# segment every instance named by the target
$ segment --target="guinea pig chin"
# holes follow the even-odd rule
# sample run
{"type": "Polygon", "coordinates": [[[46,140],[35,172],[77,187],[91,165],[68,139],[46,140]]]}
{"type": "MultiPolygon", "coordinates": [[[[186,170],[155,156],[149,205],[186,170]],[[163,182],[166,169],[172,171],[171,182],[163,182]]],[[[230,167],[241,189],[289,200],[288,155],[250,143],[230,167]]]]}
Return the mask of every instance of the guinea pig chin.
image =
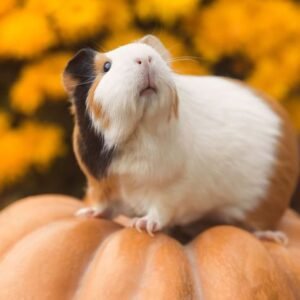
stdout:
{"type": "Polygon", "coordinates": [[[157,94],[158,90],[157,91],[157,86],[155,82],[155,75],[153,71],[149,68],[146,69],[142,76],[142,83],[139,94],[140,97],[145,97],[150,96],[154,94],[157,94]]]}

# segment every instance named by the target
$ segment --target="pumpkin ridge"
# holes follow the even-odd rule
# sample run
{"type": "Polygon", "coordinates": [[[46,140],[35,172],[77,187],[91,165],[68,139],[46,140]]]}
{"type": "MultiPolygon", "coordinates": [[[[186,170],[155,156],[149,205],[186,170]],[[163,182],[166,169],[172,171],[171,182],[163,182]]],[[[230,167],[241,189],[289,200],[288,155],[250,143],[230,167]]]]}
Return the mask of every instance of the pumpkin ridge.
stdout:
{"type": "Polygon", "coordinates": [[[110,220],[77,218],[73,216],[76,209],[84,206],[79,201],[57,196],[28,198],[0,214],[0,293],[0,299],[18,300],[23,299],[64,300],[121,300],[139,299],[146,300],[189,300],[204,299],[208,300],[255,299],[282,299],[289,300],[300,299],[299,281],[300,277],[300,216],[288,210],[276,229],[286,233],[290,241],[287,247],[269,242],[260,241],[248,232],[232,226],[216,226],[198,234],[190,243],[183,245],[172,237],[159,233],[152,238],[144,232],[140,233],[133,229],[121,227],[110,220]]]}
{"type": "MultiPolygon", "coordinates": [[[[84,284],[86,278],[89,271],[94,261],[97,256],[98,252],[101,252],[102,248],[103,248],[105,243],[108,243],[109,238],[110,238],[118,233],[118,231],[114,231],[106,235],[103,240],[99,241],[99,244],[90,256],[90,258],[86,264],[86,266],[83,271],[82,271],[77,283],[77,287],[74,292],[72,299],[74,300],[79,299],[80,294],[79,294],[83,284],[84,284]]],[[[120,224],[113,222],[112,222],[111,223],[118,225],[120,224]]]]}
{"type": "MultiPolygon", "coordinates": [[[[294,289],[295,283],[291,278],[291,272],[292,268],[289,267],[287,272],[286,265],[286,259],[288,259],[292,265],[293,262],[295,265],[296,261],[295,263],[289,256],[285,259],[285,267],[283,268],[281,264],[278,262],[278,258],[275,259],[273,252],[276,252],[276,248],[280,248],[280,252],[285,252],[286,252],[288,248],[286,249],[281,249],[285,246],[275,245],[271,242],[265,241],[267,242],[263,242],[263,246],[265,249],[268,254],[269,252],[269,257],[278,271],[278,273],[280,273],[285,274],[284,278],[287,286],[293,287],[292,288],[292,293],[294,297],[294,299],[299,299],[300,297],[300,293],[299,293],[294,289]]],[[[281,253],[281,255],[280,259],[282,259],[283,254],[281,253]]]]}
{"type": "Polygon", "coordinates": [[[44,196],[35,196],[23,198],[16,203],[10,205],[0,212],[0,234],[2,237],[2,242],[0,245],[0,262],[2,256],[13,247],[16,241],[21,239],[35,230],[52,222],[60,220],[68,217],[72,217],[77,209],[83,206],[83,204],[74,198],[66,196],[42,195],[44,196]],[[30,217],[31,215],[39,216],[32,221],[30,217]],[[17,220],[15,216],[21,216],[17,220]]]}
{"type": "Polygon", "coordinates": [[[184,251],[186,255],[190,272],[190,276],[192,281],[194,293],[194,299],[204,299],[203,295],[203,291],[201,285],[200,278],[195,269],[197,265],[196,263],[196,259],[194,253],[193,254],[194,251],[190,245],[189,243],[188,245],[184,246],[184,251]]]}
{"type": "MultiPolygon", "coordinates": [[[[99,248],[95,252],[85,271],[83,276],[81,278],[81,282],[79,288],[75,293],[74,300],[82,300],[80,299],[86,300],[91,298],[86,297],[85,293],[87,289],[86,290],[85,284],[90,280],[91,274],[93,275],[94,267],[99,263],[99,259],[105,250],[107,251],[107,247],[114,243],[120,243],[120,242],[126,246],[128,238],[133,239],[139,239],[145,242],[146,239],[147,248],[152,245],[151,239],[148,235],[144,233],[140,233],[133,229],[129,228],[122,228],[108,235],[101,244],[99,248]]],[[[122,300],[126,299],[130,299],[134,298],[135,290],[128,286],[131,296],[127,297],[128,290],[125,291],[126,297],[122,295],[122,300]]],[[[132,271],[130,274],[126,274],[126,276],[133,276],[132,271]]],[[[137,245],[140,241],[136,241],[137,245]]],[[[139,247],[143,245],[143,243],[139,245],[139,247]]],[[[140,269],[137,273],[141,272],[140,269]]],[[[131,241],[133,243],[135,242],[131,241]]]]}
{"type": "Polygon", "coordinates": [[[53,223],[60,222],[60,221],[73,220],[69,217],[63,217],[51,221],[40,226],[38,226],[32,230],[27,232],[22,236],[14,243],[9,246],[5,250],[0,256],[0,264],[9,252],[12,251],[15,247],[25,239],[26,239],[32,235],[36,234],[36,232],[37,232],[44,229],[49,226],[53,225],[53,223]]]}
{"type": "Polygon", "coordinates": [[[19,207],[23,205],[28,205],[29,201],[31,204],[37,202],[35,203],[47,202],[51,199],[51,203],[60,202],[60,204],[66,204],[66,206],[74,206],[75,209],[79,206],[76,204],[80,204],[80,206],[83,206],[83,203],[78,199],[71,196],[54,194],[44,194],[42,195],[28,196],[21,199],[8,205],[1,210],[0,212],[0,216],[8,210],[11,210],[18,206],[19,207]]]}
{"type": "MultiPolygon", "coordinates": [[[[274,296],[278,295],[279,291],[285,295],[284,299],[294,299],[293,294],[286,281],[283,274],[270,257],[269,253],[260,241],[248,232],[233,226],[222,225],[211,228],[207,230],[196,238],[191,244],[197,255],[197,259],[196,266],[199,271],[199,278],[204,285],[203,294],[207,299],[236,299],[237,296],[243,294],[250,296],[242,299],[268,299],[265,297],[270,297],[270,299],[278,299],[274,296]],[[217,294],[221,288],[223,295],[217,294]],[[214,273],[214,277],[210,276],[214,273]],[[239,280],[239,284],[235,283],[239,280]]],[[[273,246],[282,247],[278,245],[273,246]]]]}
{"type": "Polygon", "coordinates": [[[156,299],[189,300],[194,299],[194,287],[191,281],[191,276],[188,264],[189,264],[185,254],[184,247],[176,240],[166,235],[160,234],[154,238],[146,257],[147,259],[142,277],[137,287],[137,292],[134,298],[149,300],[156,299]],[[152,286],[156,286],[156,289],[148,289],[152,286]]]}
{"type": "MultiPolygon", "coordinates": [[[[242,232],[247,234],[251,239],[255,240],[256,244],[256,249],[259,247],[263,251],[265,256],[270,262],[273,266],[273,268],[277,271],[273,273],[280,274],[286,274],[286,276],[281,276],[282,278],[282,284],[286,286],[293,286],[292,282],[291,281],[289,272],[286,272],[286,269],[281,267],[281,266],[278,262],[278,257],[276,260],[275,258],[272,254],[271,248],[275,250],[277,249],[281,251],[282,252],[286,252],[289,247],[290,249],[289,245],[286,246],[274,243],[274,242],[267,241],[263,241],[259,242],[259,240],[251,233],[245,230],[231,226],[226,225],[227,227],[231,227],[242,232]]],[[[296,292],[293,288],[292,293],[295,298],[293,299],[299,299],[299,294],[298,297],[295,294],[296,292]]],[[[245,279],[250,282],[249,277],[248,279],[246,275],[245,279]]],[[[245,261],[247,256],[245,254],[245,261]]]]}
{"type": "Polygon", "coordinates": [[[151,237],[154,239],[152,243],[148,246],[147,252],[145,256],[146,258],[146,260],[141,271],[141,278],[140,276],[139,281],[136,285],[136,288],[131,298],[134,299],[136,294],[138,294],[138,292],[143,284],[143,282],[145,279],[145,272],[149,266],[151,259],[154,254],[153,253],[158,246],[159,237],[155,236],[156,237],[151,237]]]}
{"type": "MultiPolygon", "coordinates": [[[[1,274],[0,287],[8,286],[8,292],[3,287],[0,291],[0,299],[21,299],[20,294],[24,284],[23,282],[27,276],[32,287],[27,295],[28,299],[36,293],[45,295],[44,299],[62,299],[64,300],[69,299],[75,288],[79,275],[89,256],[93,249],[97,248],[99,238],[108,234],[112,230],[116,229],[114,225],[110,222],[104,221],[100,223],[95,220],[79,220],[74,218],[73,220],[67,219],[52,223],[45,227],[44,226],[25,238],[13,249],[7,253],[6,260],[1,262],[1,269],[9,271],[9,275],[1,274]],[[61,267],[54,269],[50,259],[57,261],[61,267]],[[37,281],[30,281],[31,274],[38,274],[37,281]],[[13,278],[16,276],[22,278],[21,282],[13,283],[13,278]],[[50,287],[58,285],[60,289],[54,290],[50,287]],[[19,254],[19,260],[15,261],[14,256],[19,254]],[[39,263],[34,263],[36,256],[39,263]],[[23,251],[29,248],[30,252],[23,251]],[[62,249],[69,249],[68,251],[62,251],[62,249]],[[9,297],[4,297],[4,295],[9,295],[9,297]],[[58,292],[59,296],[55,296],[58,292]]],[[[33,298],[37,300],[42,298],[33,298]]]]}

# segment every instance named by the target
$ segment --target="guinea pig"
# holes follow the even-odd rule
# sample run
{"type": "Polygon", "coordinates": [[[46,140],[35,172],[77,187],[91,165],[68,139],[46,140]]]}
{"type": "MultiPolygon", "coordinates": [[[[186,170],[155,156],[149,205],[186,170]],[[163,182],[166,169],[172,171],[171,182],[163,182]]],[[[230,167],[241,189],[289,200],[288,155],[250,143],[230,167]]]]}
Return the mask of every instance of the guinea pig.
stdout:
{"type": "Polygon", "coordinates": [[[282,240],[286,237],[280,232],[272,231],[288,206],[298,177],[298,155],[295,133],[285,113],[276,102],[271,101],[258,92],[237,81],[214,76],[183,76],[172,71],[170,64],[171,59],[169,53],[160,40],[150,34],[139,40],[105,53],[100,53],[91,49],[82,49],[68,62],[63,75],[64,85],[71,98],[75,122],[73,139],[75,153],[79,164],[87,179],[86,197],[90,206],[77,211],[77,216],[98,217],[112,217],[121,214],[131,217],[131,226],[139,230],[145,230],[150,234],[176,225],[183,226],[200,219],[209,217],[225,224],[237,225],[254,233],[259,237],[274,240],[282,240]]]}

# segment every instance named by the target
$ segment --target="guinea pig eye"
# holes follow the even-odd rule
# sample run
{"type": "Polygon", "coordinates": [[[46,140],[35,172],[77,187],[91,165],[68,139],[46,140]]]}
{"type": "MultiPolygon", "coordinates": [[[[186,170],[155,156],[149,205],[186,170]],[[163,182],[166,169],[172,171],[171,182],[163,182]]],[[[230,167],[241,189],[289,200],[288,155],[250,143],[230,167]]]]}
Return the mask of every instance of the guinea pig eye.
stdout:
{"type": "Polygon", "coordinates": [[[110,64],[112,63],[108,61],[106,62],[105,62],[103,66],[103,70],[104,72],[108,72],[110,69],[112,64],[110,64]]]}

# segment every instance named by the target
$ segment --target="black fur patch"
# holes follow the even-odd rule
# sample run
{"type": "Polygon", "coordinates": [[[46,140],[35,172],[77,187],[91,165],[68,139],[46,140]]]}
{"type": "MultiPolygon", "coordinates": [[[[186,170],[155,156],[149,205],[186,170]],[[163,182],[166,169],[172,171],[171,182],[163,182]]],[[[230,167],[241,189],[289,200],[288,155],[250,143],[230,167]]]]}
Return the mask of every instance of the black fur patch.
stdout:
{"type": "Polygon", "coordinates": [[[99,179],[107,174],[107,170],[112,160],[114,152],[114,148],[108,149],[105,147],[103,134],[96,133],[92,125],[92,121],[86,109],[86,101],[88,93],[96,77],[94,59],[97,52],[88,48],[86,48],[81,50],[71,59],[64,71],[79,83],[76,87],[73,94],[73,104],[75,108],[75,118],[79,128],[79,135],[77,138],[78,148],[81,159],[93,177],[99,179]]]}

